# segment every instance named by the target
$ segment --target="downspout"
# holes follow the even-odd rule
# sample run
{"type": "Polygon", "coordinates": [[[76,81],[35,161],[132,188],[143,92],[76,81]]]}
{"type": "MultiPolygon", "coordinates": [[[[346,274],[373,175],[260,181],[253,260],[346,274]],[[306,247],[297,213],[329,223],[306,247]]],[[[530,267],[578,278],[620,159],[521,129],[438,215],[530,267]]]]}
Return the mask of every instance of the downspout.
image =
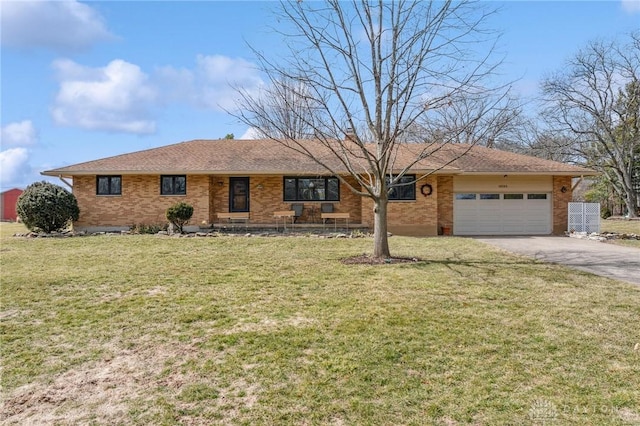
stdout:
{"type": "Polygon", "coordinates": [[[73,190],[73,187],[72,183],[71,183],[65,179],[62,175],[58,175],[58,178],[72,190],[73,190]]]}

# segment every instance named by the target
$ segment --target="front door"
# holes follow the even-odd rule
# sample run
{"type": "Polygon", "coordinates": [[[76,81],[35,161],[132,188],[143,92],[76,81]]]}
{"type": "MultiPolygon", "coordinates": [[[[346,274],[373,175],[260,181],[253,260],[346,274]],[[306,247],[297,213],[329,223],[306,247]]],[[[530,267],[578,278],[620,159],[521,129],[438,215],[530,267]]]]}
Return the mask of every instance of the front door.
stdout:
{"type": "Polygon", "coordinates": [[[230,194],[229,198],[230,202],[229,209],[230,212],[249,212],[249,177],[230,177],[230,194]]]}

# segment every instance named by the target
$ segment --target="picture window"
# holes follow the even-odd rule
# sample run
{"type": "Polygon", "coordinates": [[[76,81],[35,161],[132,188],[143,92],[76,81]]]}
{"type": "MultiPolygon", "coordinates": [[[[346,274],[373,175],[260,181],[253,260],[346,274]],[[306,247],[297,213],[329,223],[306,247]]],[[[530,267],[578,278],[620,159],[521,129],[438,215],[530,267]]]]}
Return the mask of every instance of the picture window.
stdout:
{"type": "Polygon", "coordinates": [[[284,177],[284,201],[340,201],[340,187],[338,178],[334,177],[284,177]]]}

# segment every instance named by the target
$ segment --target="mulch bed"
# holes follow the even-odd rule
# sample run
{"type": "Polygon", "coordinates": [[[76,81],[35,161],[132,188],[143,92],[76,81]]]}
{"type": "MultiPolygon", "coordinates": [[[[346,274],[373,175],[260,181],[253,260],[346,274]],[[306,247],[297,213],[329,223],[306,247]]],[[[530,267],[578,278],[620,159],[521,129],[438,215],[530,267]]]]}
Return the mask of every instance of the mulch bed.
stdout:
{"type": "Polygon", "coordinates": [[[346,258],[341,260],[343,264],[354,264],[377,265],[393,264],[412,263],[416,263],[421,261],[421,259],[417,258],[394,257],[388,258],[382,258],[374,257],[370,255],[363,254],[363,255],[346,258]]]}

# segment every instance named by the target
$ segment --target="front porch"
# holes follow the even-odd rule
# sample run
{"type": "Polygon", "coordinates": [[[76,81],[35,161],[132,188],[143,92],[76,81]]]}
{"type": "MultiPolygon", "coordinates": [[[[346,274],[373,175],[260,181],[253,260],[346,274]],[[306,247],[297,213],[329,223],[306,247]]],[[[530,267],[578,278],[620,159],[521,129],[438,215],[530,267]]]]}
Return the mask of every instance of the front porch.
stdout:
{"type": "Polygon", "coordinates": [[[202,225],[197,229],[201,232],[208,232],[212,231],[238,233],[239,232],[274,232],[285,233],[289,232],[300,233],[312,233],[317,234],[324,233],[347,232],[359,231],[365,233],[369,232],[369,225],[360,223],[345,223],[341,221],[336,223],[327,221],[325,224],[319,223],[284,223],[281,221],[270,223],[253,223],[249,222],[217,222],[212,224],[202,225]]]}

